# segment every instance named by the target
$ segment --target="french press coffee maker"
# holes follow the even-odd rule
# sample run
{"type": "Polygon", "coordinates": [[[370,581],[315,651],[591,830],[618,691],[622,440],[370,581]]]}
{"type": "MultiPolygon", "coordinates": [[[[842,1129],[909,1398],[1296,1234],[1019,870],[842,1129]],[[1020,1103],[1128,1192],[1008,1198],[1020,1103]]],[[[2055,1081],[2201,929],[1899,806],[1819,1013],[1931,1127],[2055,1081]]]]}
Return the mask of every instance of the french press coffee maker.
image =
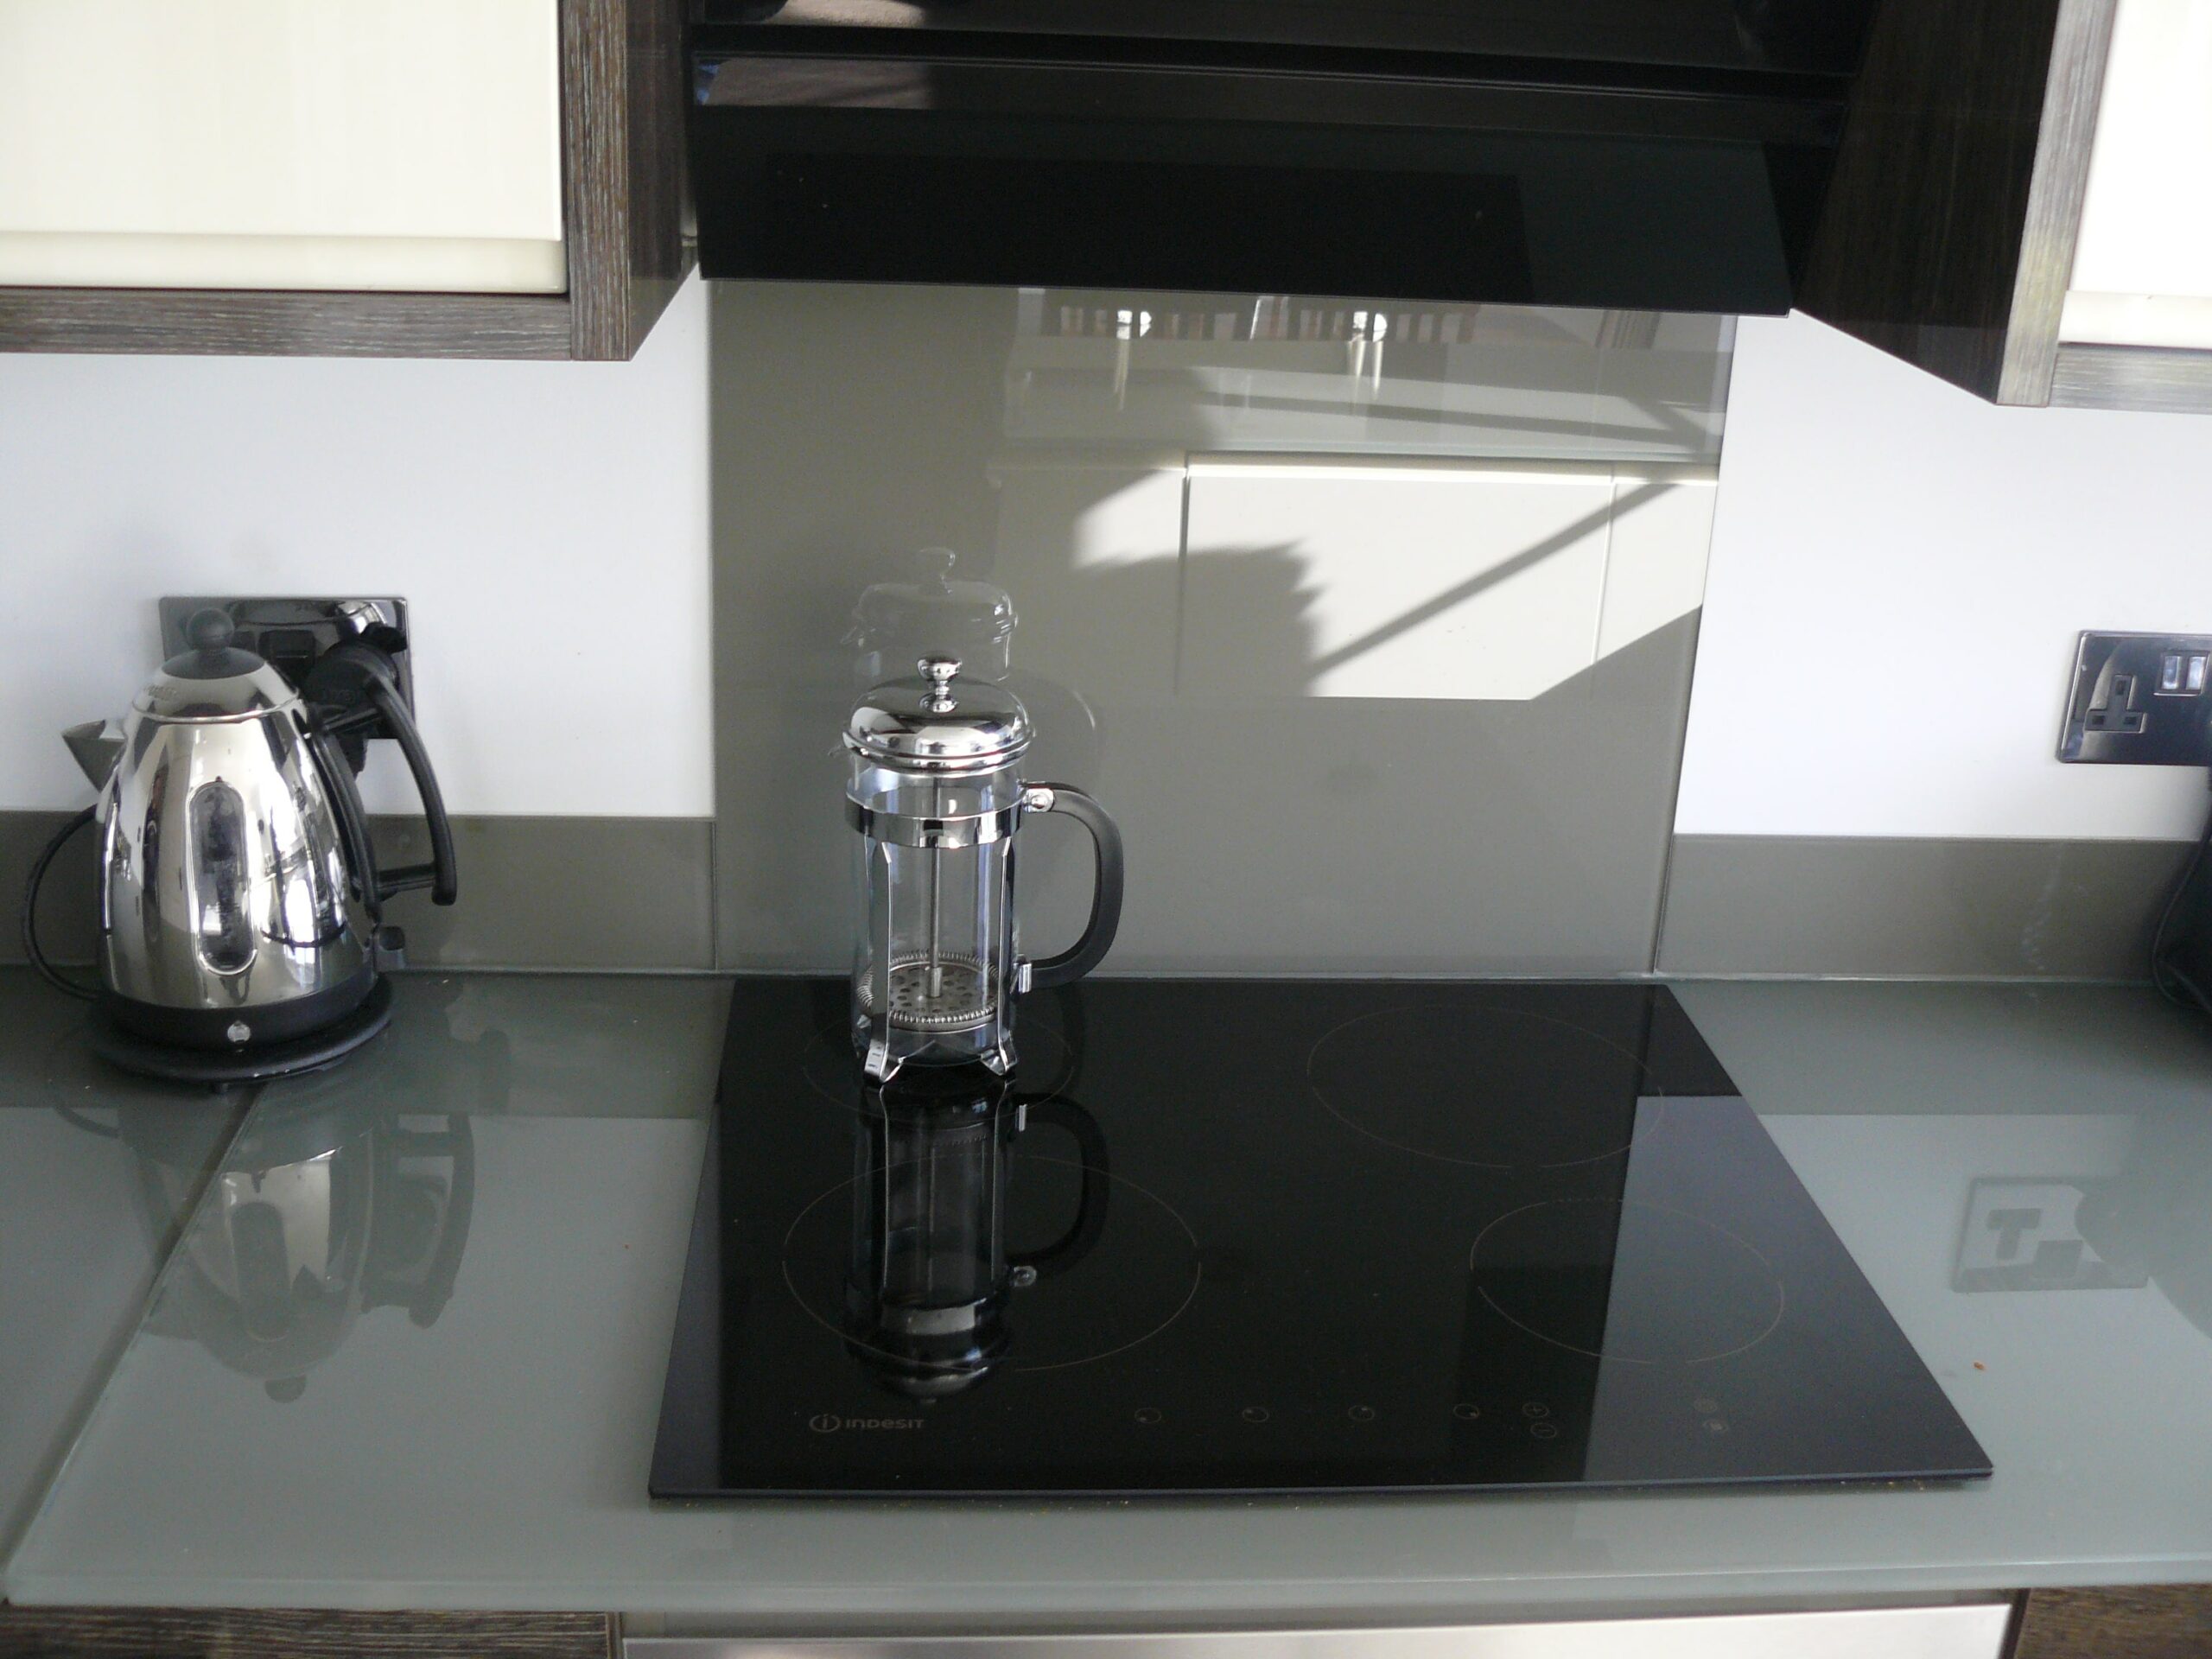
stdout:
{"type": "Polygon", "coordinates": [[[1077,980],[1105,957],[1118,926],[1124,880],[1121,836],[1110,817],[1089,796],[1066,785],[1027,783],[1018,771],[1034,734],[1020,699],[988,682],[958,681],[959,660],[938,655],[919,659],[919,675],[876,685],[851,709],[843,739],[849,752],[847,820],[857,832],[855,887],[860,918],[852,982],[851,1025],[868,1077],[885,1082],[909,1062],[944,1065],[978,1061],[1003,1077],[1014,1069],[1014,997],[1022,991],[1077,980]],[[1080,938],[1065,952],[1032,963],[1020,957],[1014,906],[1015,832],[1031,814],[1060,811],[1084,825],[1095,842],[1096,880],[1090,919],[1080,938]]]}

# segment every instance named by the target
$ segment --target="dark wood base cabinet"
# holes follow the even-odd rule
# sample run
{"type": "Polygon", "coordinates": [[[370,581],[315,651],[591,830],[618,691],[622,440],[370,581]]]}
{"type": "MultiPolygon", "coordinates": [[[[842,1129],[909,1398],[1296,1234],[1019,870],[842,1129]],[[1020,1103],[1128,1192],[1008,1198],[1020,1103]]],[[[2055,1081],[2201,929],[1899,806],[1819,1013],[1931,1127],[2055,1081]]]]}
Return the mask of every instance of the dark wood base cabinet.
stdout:
{"type": "MultiPolygon", "coordinates": [[[[0,1606],[0,1659],[616,1659],[621,1650],[621,1621],[613,1614],[567,1613],[359,1611],[355,1611],[23,1607],[0,1606]]],[[[2212,1659],[2212,1584],[2037,1590],[2021,1597],[2009,1659],[2212,1659]]]]}
{"type": "Polygon", "coordinates": [[[2012,1659],[2202,1659],[2212,1655],[2212,1585],[2172,1585],[2034,1591],[2025,1597],[2012,1651],[2012,1659]]]}
{"type": "Polygon", "coordinates": [[[104,1608],[0,1608],[0,1659],[611,1659],[619,1650],[618,1622],[612,1614],[414,1612],[104,1608]]]}

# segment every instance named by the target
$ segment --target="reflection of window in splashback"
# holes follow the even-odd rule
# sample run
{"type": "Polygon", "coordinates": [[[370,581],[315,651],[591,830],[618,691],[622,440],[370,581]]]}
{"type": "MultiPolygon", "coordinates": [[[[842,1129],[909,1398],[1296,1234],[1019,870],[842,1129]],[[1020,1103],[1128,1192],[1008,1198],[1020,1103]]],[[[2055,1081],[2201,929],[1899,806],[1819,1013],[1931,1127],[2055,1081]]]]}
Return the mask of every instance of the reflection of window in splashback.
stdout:
{"type": "Polygon", "coordinates": [[[1173,439],[1212,448],[1568,459],[1604,456],[1709,463],[1718,457],[1733,331],[1732,319],[1701,315],[1412,302],[1278,295],[1235,296],[1024,289],[1007,366],[1007,436],[1020,442],[1140,443],[1173,439]]]}
{"type": "MultiPolygon", "coordinates": [[[[1116,813],[1128,839],[1131,887],[1110,972],[1616,975],[1649,968],[1710,524],[1731,330],[1713,317],[1408,306],[1408,349],[1371,306],[1331,300],[848,285],[716,284],[713,357],[718,941],[726,966],[841,970],[853,909],[836,737],[846,707],[869,677],[941,649],[971,657],[1025,699],[1039,728],[1034,775],[1086,787],[1116,813]],[[1240,319],[1222,338],[1189,336],[1201,304],[1240,319]],[[1648,396],[1605,399],[1643,372],[1648,396]]],[[[1022,849],[1026,941],[1033,955],[1073,938],[1087,903],[1088,854],[1048,819],[1022,849]]]]}

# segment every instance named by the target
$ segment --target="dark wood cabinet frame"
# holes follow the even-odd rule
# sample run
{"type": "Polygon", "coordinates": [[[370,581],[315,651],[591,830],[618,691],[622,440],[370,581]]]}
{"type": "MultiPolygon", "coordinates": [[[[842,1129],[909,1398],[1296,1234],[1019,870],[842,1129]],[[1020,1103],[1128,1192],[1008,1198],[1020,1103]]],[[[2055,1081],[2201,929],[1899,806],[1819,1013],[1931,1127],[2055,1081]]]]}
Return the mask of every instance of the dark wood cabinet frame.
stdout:
{"type": "Polygon", "coordinates": [[[2058,331],[2075,256],[2117,0],[1885,0],[1877,13],[1799,304],[1807,312],[1978,395],[2000,404],[2212,411],[2212,352],[2061,342],[2058,331]]]}
{"type": "Polygon", "coordinates": [[[2070,273],[2116,0],[1885,0],[1876,16],[1799,304],[1806,312],[1966,389],[1999,403],[2038,405],[2050,403],[2056,365],[2060,315],[2070,273]]]}
{"type": "Polygon", "coordinates": [[[632,357],[692,264],[683,237],[683,0],[559,0],[564,238],[569,290],[557,295],[0,287],[0,351],[615,359],[632,357]]]}

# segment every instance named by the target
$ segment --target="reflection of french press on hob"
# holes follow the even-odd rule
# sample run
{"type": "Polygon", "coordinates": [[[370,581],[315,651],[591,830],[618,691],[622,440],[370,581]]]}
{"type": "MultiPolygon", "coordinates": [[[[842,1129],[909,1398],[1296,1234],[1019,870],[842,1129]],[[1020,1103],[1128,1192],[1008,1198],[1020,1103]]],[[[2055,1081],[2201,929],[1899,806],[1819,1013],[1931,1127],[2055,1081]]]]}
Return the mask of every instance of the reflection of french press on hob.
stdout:
{"type": "Polygon", "coordinates": [[[1106,956],[1118,925],[1123,882],[1121,838],[1113,821],[1091,797],[1067,785],[1026,783],[1018,772],[1033,734],[1022,702],[999,685],[959,679],[957,658],[923,658],[918,676],[885,682],[867,693],[850,711],[843,740],[849,753],[846,816],[858,834],[856,884],[861,921],[852,982],[852,1027],[869,1077],[886,1081],[909,1061],[941,1065],[978,1061],[1003,1076],[1014,1068],[1014,995],[1080,978],[1106,956]],[[1019,957],[1014,904],[1014,833],[1030,814],[1060,811],[1081,823],[1095,841],[1096,875],[1090,922],[1075,946],[1033,963],[1019,957]]]}
{"type": "Polygon", "coordinates": [[[1030,1100],[1014,1093],[1012,1083],[971,1066],[917,1073],[929,1081],[869,1090],[868,1111],[856,1129],[853,1214],[842,1320],[849,1351],[883,1386],[905,1397],[926,1401],[963,1392],[982,1381],[1013,1349],[1012,1294],[1077,1264],[1096,1242],[1105,1223],[1109,1179],[1104,1143],[1095,1118],[1071,1099],[1030,1100]],[[1056,1239],[1039,1249],[1010,1249],[1006,1237],[1009,1190],[1016,1178],[1016,1140],[1027,1129],[1048,1125],[1065,1131],[1076,1142],[1081,1183],[1073,1216],[1056,1239]]]}

